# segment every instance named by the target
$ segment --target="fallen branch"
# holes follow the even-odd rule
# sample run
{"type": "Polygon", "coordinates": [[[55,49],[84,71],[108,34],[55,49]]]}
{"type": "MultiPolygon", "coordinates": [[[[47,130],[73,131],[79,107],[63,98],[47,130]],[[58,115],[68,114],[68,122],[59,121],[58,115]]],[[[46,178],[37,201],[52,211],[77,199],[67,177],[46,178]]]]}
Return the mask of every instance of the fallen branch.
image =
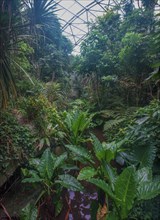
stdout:
{"type": "Polygon", "coordinates": [[[5,214],[8,218],[8,220],[12,220],[9,214],[6,209],[2,203],[0,203],[0,206],[3,210],[5,214]]]}

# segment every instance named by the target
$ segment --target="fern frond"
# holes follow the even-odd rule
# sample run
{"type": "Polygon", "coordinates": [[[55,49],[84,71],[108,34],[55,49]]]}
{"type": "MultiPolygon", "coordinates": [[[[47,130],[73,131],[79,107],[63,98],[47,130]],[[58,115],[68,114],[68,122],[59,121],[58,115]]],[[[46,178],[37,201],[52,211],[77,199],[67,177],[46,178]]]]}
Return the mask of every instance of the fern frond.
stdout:
{"type": "Polygon", "coordinates": [[[101,116],[106,119],[107,119],[107,120],[104,125],[104,131],[106,131],[118,126],[127,119],[132,116],[137,109],[137,107],[128,107],[127,109],[125,108],[118,108],[114,110],[105,110],[101,112],[101,116]]]}
{"type": "Polygon", "coordinates": [[[113,128],[114,127],[118,126],[119,124],[125,120],[125,119],[123,116],[122,118],[118,118],[112,119],[108,121],[106,121],[104,127],[104,131],[106,131],[113,128]]]}

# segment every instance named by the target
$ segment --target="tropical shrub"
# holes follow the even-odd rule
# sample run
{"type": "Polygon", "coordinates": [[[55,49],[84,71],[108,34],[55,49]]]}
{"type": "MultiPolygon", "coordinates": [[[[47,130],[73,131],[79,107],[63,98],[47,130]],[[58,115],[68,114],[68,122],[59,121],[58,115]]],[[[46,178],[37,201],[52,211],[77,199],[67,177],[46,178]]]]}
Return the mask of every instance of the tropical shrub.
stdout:
{"type": "Polygon", "coordinates": [[[64,111],[63,113],[64,123],[64,127],[65,139],[68,144],[76,145],[77,146],[87,141],[87,137],[86,133],[88,129],[92,126],[92,119],[93,115],[88,113],[87,111],[83,111],[78,109],[79,108],[74,108],[73,110],[68,112],[64,111]]]}
{"type": "Polygon", "coordinates": [[[0,168],[1,174],[6,172],[9,168],[13,166],[13,164],[18,165],[25,162],[31,155],[34,155],[35,137],[26,125],[20,125],[14,116],[10,113],[6,111],[5,112],[1,112],[0,117],[0,147],[1,145],[0,152],[0,168]]]}
{"type": "Polygon", "coordinates": [[[20,217],[21,220],[33,220],[37,219],[38,213],[36,207],[35,208],[34,204],[30,204],[32,203],[28,204],[24,209],[23,207],[20,217]]]}
{"type": "Polygon", "coordinates": [[[92,88],[90,93],[88,93],[88,98],[95,104],[97,109],[112,109],[118,106],[141,106],[147,104],[153,96],[150,92],[153,89],[152,84],[147,84],[143,83],[153,69],[151,65],[159,56],[158,50],[155,50],[154,55],[149,52],[155,49],[155,45],[152,39],[156,30],[157,32],[157,37],[154,37],[154,41],[157,42],[156,48],[158,48],[158,29],[155,22],[154,12],[154,7],[146,10],[137,9],[132,1],[132,4],[125,0],[123,7],[121,8],[124,13],[123,19],[121,19],[121,14],[114,11],[108,11],[102,16],[97,18],[97,20],[91,26],[91,30],[89,34],[82,44],[80,56],[75,58],[75,64],[73,66],[75,72],[84,76],[84,83],[90,78],[92,79],[90,84],[92,88]]]}
{"type": "Polygon", "coordinates": [[[96,157],[99,162],[98,168],[92,165],[83,168],[80,172],[78,176],[78,180],[86,180],[91,183],[97,186],[103,193],[104,199],[101,205],[101,209],[105,203],[107,207],[106,214],[106,219],[126,219],[131,211],[138,202],[142,200],[148,200],[153,198],[160,194],[160,182],[158,178],[154,179],[152,176],[152,172],[150,168],[146,166],[138,169],[134,166],[130,166],[122,169],[124,170],[119,174],[111,165],[111,161],[115,158],[117,154],[123,151],[121,148],[122,144],[116,145],[115,143],[107,144],[103,143],[102,145],[99,141],[93,134],[92,136],[94,153],[96,157]]]}
{"type": "Polygon", "coordinates": [[[46,145],[50,146],[53,138],[56,140],[57,136],[58,138],[60,133],[59,128],[59,124],[61,124],[60,116],[59,115],[56,109],[48,100],[45,96],[41,94],[37,97],[33,96],[26,98],[24,98],[20,104],[22,111],[27,119],[29,121],[33,123],[36,129],[35,130],[37,134],[40,138],[40,142],[39,142],[38,146],[40,149],[45,145],[46,145]]]}
{"type": "Polygon", "coordinates": [[[64,95],[64,91],[62,89],[62,85],[60,83],[56,82],[49,82],[45,84],[45,87],[43,92],[44,94],[51,103],[61,110],[65,107],[66,107],[68,103],[67,102],[67,97],[68,96],[64,95]]]}
{"type": "Polygon", "coordinates": [[[108,142],[109,142],[116,139],[116,138],[119,134],[119,130],[120,131],[122,132],[123,128],[132,124],[134,114],[137,109],[136,107],[128,107],[122,106],[124,107],[115,108],[114,110],[110,109],[103,110],[97,113],[97,119],[100,119],[102,123],[103,127],[103,131],[105,136],[106,137],[108,142]]]}
{"type": "Polygon", "coordinates": [[[43,90],[43,86],[42,82],[41,82],[34,77],[32,77],[32,80],[26,79],[27,78],[23,75],[19,76],[17,76],[16,85],[17,92],[20,97],[20,99],[23,99],[23,97],[27,97],[37,95],[35,96],[39,96],[42,92],[43,90]]]}
{"type": "Polygon", "coordinates": [[[38,196],[37,202],[40,202],[40,199],[43,198],[43,202],[44,204],[44,200],[48,205],[52,204],[55,209],[55,215],[59,214],[62,208],[61,194],[62,192],[63,187],[70,189],[74,191],[79,191],[83,190],[83,188],[81,184],[74,177],[67,173],[67,167],[66,163],[67,159],[67,153],[64,153],[59,156],[57,156],[51,152],[51,150],[47,148],[43,153],[41,157],[39,158],[34,158],[29,161],[29,168],[26,168],[22,169],[23,174],[24,176],[23,183],[30,183],[37,186],[41,186],[42,190],[39,197],[38,196]]]}
{"type": "Polygon", "coordinates": [[[20,81],[22,72],[27,76],[23,78],[30,78],[30,73],[31,69],[36,78],[47,81],[53,79],[54,75],[58,76],[62,75],[62,72],[68,68],[69,60],[69,55],[72,50],[72,44],[66,37],[62,35],[60,24],[56,15],[54,14],[56,10],[56,3],[52,0],[48,2],[42,0],[38,1],[21,1],[10,1],[0,2],[1,6],[0,10],[1,16],[1,25],[0,40],[1,44],[0,48],[1,52],[0,56],[0,60],[2,64],[0,71],[1,78],[0,89],[1,96],[0,103],[3,107],[5,107],[9,98],[13,99],[16,95],[15,81],[20,81]]]}
{"type": "Polygon", "coordinates": [[[143,167],[147,166],[151,167],[156,164],[154,163],[159,163],[159,151],[160,135],[159,131],[160,125],[160,120],[159,101],[154,100],[156,101],[151,102],[151,104],[143,108],[140,108],[135,115],[132,120],[132,125],[129,126],[123,129],[123,134],[119,139],[119,140],[123,140],[123,146],[127,151],[128,149],[129,160],[132,164],[133,163],[138,166],[143,167]]]}

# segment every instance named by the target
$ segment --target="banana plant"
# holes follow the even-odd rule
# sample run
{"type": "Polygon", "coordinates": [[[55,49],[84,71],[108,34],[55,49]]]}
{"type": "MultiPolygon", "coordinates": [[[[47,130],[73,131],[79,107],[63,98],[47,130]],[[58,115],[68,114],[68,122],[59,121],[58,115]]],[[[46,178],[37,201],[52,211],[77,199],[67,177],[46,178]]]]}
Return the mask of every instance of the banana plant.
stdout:
{"type": "Polygon", "coordinates": [[[76,191],[83,191],[83,187],[82,186],[78,180],[69,174],[67,172],[67,166],[66,162],[67,158],[68,158],[67,153],[64,153],[59,156],[54,155],[49,148],[47,148],[42,155],[41,158],[35,158],[30,160],[29,163],[29,169],[22,169],[22,170],[24,176],[23,183],[30,183],[36,185],[38,188],[41,184],[42,191],[39,196],[36,202],[36,205],[40,199],[43,199],[48,202],[48,201],[51,202],[54,194],[54,198],[58,198],[54,201],[56,215],[58,215],[62,208],[62,204],[60,198],[62,190],[64,187],[71,190],[76,191]]]}
{"type": "Polygon", "coordinates": [[[109,144],[100,143],[96,136],[92,135],[94,154],[99,162],[99,166],[97,167],[92,163],[88,166],[83,168],[80,172],[77,179],[80,180],[85,180],[97,186],[100,191],[102,191],[105,196],[105,201],[107,208],[105,219],[108,220],[112,219],[117,220],[127,219],[129,214],[132,209],[139,201],[151,199],[155,197],[160,194],[160,181],[157,179],[152,179],[152,173],[150,168],[146,167],[136,170],[136,166],[131,166],[124,168],[120,175],[110,164],[111,160],[115,158],[118,153],[122,151],[121,147],[122,143],[117,144],[113,143],[109,144]]]}

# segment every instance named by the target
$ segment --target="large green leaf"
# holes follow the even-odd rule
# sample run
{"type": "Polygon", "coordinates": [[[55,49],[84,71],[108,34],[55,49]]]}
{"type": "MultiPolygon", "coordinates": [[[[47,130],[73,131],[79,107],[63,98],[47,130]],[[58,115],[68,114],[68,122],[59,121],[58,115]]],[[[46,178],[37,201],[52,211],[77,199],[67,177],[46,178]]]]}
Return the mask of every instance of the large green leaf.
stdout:
{"type": "Polygon", "coordinates": [[[115,196],[112,191],[111,187],[103,180],[99,179],[92,178],[88,180],[89,182],[95,185],[99,188],[101,189],[109,196],[113,199],[116,199],[115,196]]]}
{"type": "Polygon", "coordinates": [[[89,153],[90,152],[86,149],[82,147],[73,145],[65,145],[66,147],[67,148],[74,154],[77,156],[79,156],[91,162],[93,162],[92,157],[89,153]]]}
{"type": "Polygon", "coordinates": [[[64,187],[71,190],[76,191],[83,191],[84,189],[82,185],[78,182],[76,178],[68,174],[63,174],[65,175],[59,175],[59,180],[58,180],[54,182],[59,183],[64,187]]]}
{"type": "Polygon", "coordinates": [[[56,170],[54,169],[61,167],[59,166],[63,165],[64,162],[67,158],[67,153],[63,153],[63,154],[57,157],[54,163],[54,164],[53,170],[56,170]]]}
{"type": "Polygon", "coordinates": [[[91,115],[93,114],[88,114],[88,112],[84,112],[83,115],[83,120],[80,122],[82,122],[80,127],[80,131],[82,132],[86,130],[86,129],[90,127],[91,121],[93,116],[91,115]]]}
{"type": "Polygon", "coordinates": [[[89,115],[87,111],[83,111],[75,109],[72,110],[72,111],[64,114],[65,119],[64,121],[66,136],[67,139],[69,144],[76,145],[77,145],[80,143],[86,142],[87,140],[83,134],[85,130],[89,128],[91,123],[92,115],[89,115]]]}
{"type": "Polygon", "coordinates": [[[63,206],[63,204],[61,200],[60,199],[57,203],[56,201],[55,208],[55,217],[56,217],[61,213],[63,206]]]}
{"type": "Polygon", "coordinates": [[[21,182],[26,183],[36,183],[41,182],[44,180],[38,177],[40,176],[36,175],[38,176],[33,175],[35,176],[28,178],[26,178],[21,182]]]}
{"type": "Polygon", "coordinates": [[[65,123],[67,126],[70,131],[72,127],[72,119],[71,114],[67,113],[65,116],[65,123]]]}
{"type": "Polygon", "coordinates": [[[50,149],[47,148],[44,152],[41,158],[41,161],[38,167],[37,168],[41,177],[44,178],[51,179],[53,174],[53,171],[55,170],[53,170],[55,159],[53,156],[53,155],[50,150],[50,149]]]}
{"type": "Polygon", "coordinates": [[[159,195],[160,193],[160,181],[156,181],[152,182],[145,182],[139,185],[138,190],[138,200],[148,200],[153,198],[159,195]]]}
{"type": "Polygon", "coordinates": [[[124,140],[117,142],[114,141],[109,143],[103,143],[103,147],[106,153],[105,154],[105,158],[109,164],[110,162],[110,161],[116,157],[117,152],[121,152],[122,151],[122,147],[124,140]]]}
{"type": "Polygon", "coordinates": [[[31,166],[32,168],[32,166],[36,168],[40,165],[41,162],[39,158],[32,158],[29,162],[29,163],[31,166]]]}
{"type": "MultiPolygon", "coordinates": [[[[153,165],[154,160],[156,156],[156,150],[157,150],[155,146],[151,143],[147,143],[145,145],[142,143],[141,145],[137,144],[138,145],[134,146],[133,151],[131,154],[131,158],[134,162],[135,161],[140,164],[140,168],[147,167],[152,167],[153,165]]],[[[141,138],[142,139],[143,143],[146,135],[146,133],[144,134],[140,136],[139,135],[139,139],[141,138]]],[[[138,128],[137,130],[139,131],[138,128]]],[[[138,142],[138,137],[137,140],[138,142]]],[[[149,142],[149,138],[148,141],[149,142]]],[[[136,130],[135,131],[136,133],[136,130]]]]}
{"type": "Polygon", "coordinates": [[[118,218],[117,213],[112,212],[110,213],[106,216],[106,220],[119,220],[119,216],[118,218]]]}
{"type": "Polygon", "coordinates": [[[132,208],[135,196],[136,196],[136,187],[137,187],[135,179],[135,171],[134,167],[128,167],[120,174],[115,183],[115,192],[116,198],[120,200],[117,204],[118,205],[120,205],[121,211],[121,216],[122,218],[126,218],[130,209],[132,208]]]}
{"type": "Polygon", "coordinates": [[[151,168],[145,167],[144,168],[137,170],[136,175],[136,179],[138,184],[141,184],[145,182],[152,181],[152,172],[151,168]]]}
{"type": "Polygon", "coordinates": [[[73,119],[73,123],[72,126],[73,132],[76,138],[80,130],[81,132],[82,130],[82,128],[81,128],[83,124],[84,122],[85,124],[85,120],[83,112],[80,112],[76,111],[73,119]]]}
{"type": "Polygon", "coordinates": [[[93,143],[94,151],[96,155],[100,152],[103,151],[103,148],[101,143],[95,135],[91,134],[91,136],[93,143]]]}
{"type": "Polygon", "coordinates": [[[112,188],[112,190],[114,190],[114,186],[116,178],[116,175],[114,170],[106,161],[102,161],[102,166],[104,174],[108,179],[110,184],[112,188]]]}
{"type": "Polygon", "coordinates": [[[72,113],[67,113],[65,120],[65,122],[70,132],[72,133],[73,137],[71,137],[74,141],[75,144],[77,142],[75,142],[89,126],[91,122],[91,118],[93,118],[87,114],[89,113],[85,112],[76,110],[77,111],[70,112],[72,113]]]}
{"type": "Polygon", "coordinates": [[[88,167],[84,167],[80,172],[77,178],[79,180],[87,180],[91,178],[96,175],[97,172],[94,168],[87,166],[88,167]]]}
{"type": "Polygon", "coordinates": [[[68,171],[74,170],[78,170],[80,169],[76,166],[72,164],[67,164],[69,163],[65,164],[62,164],[61,167],[63,170],[68,171]]]}
{"type": "Polygon", "coordinates": [[[110,160],[114,158],[114,154],[111,150],[111,152],[106,150],[104,147],[105,144],[106,146],[106,143],[104,143],[102,144],[95,135],[91,134],[92,139],[93,143],[93,148],[96,156],[98,160],[102,161],[104,159],[108,161],[109,163],[110,161],[110,160]]]}
{"type": "Polygon", "coordinates": [[[38,213],[36,208],[33,204],[29,204],[23,209],[22,210],[21,218],[19,219],[24,220],[36,220],[37,218],[37,213],[38,213]]]}
{"type": "Polygon", "coordinates": [[[33,183],[42,182],[43,180],[44,179],[40,178],[37,172],[33,170],[26,170],[29,172],[26,172],[26,174],[23,172],[24,175],[28,177],[24,179],[23,180],[22,182],[25,183],[33,183]]]}

